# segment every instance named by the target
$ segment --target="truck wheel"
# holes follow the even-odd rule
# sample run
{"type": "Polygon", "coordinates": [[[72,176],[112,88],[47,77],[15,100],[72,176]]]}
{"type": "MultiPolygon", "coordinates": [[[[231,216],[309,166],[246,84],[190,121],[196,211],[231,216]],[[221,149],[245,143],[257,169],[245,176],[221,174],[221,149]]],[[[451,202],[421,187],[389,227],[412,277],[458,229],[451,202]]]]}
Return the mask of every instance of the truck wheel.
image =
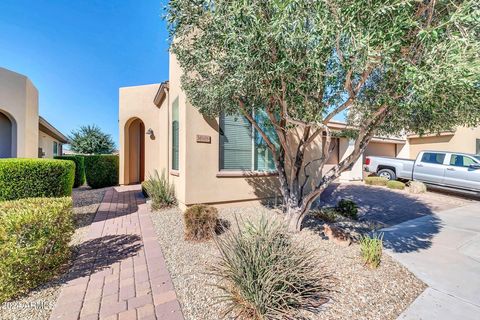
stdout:
{"type": "Polygon", "coordinates": [[[390,169],[382,169],[377,172],[378,175],[380,177],[386,178],[388,180],[396,180],[396,175],[394,171],[390,169]]]}

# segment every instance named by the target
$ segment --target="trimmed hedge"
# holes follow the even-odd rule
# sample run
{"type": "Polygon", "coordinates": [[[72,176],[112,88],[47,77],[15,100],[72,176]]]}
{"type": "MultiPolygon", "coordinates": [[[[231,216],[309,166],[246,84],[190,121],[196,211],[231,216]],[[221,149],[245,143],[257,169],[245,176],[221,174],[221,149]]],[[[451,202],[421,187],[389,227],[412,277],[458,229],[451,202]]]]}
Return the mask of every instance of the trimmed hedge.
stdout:
{"type": "Polygon", "coordinates": [[[0,202],[0,303],[4,302],[37,286],[49,280],[58,272],[59,268],[67,262],[70,256],[69,243],[74,230],[72,218],[72,201],[70,197],[61,198],[33,198],[0,202]]]}
{"type": "Polygon", "coordinates": [[[101,188],[105,187],[118,185],[119,181],[119,159],[118,155],[84,155],[85,161],[85,170],[86,178],[88,185],[92,188],[101,188]]]}
{"type": "Polygon", "coordinates": [[[392,180],[390,181],[388,181],[386,186],[391,189],[404,190],[406,186],[406,184],[400,181],[392,180]]]}
{"type": "Polygon", "coordinates": [[[0,159],[0,201],[9,200],[38,197],[61,197],[71,195],[74,180],[75,170],[75,164],[70,161],[65,161],[46,159],[0,159]]]}
{"type": "Polygon", "coordinates": [[[364,179],[365,184],[370,185],[386,186],[388,181],[389,181],[388,179],[381,177],[373,176],[369,176],[364,179]]]}
{"type": "Polygon", "coordinates": [[[81,186],[84,185],[85,181],[85,165],[84,156],[80,155],[67,155],[65,156],[58,156],[54,157],[55,159],[62,160],[70,160],[74,162],[75,164],[75,178],[73,187],[76,188],[81,186]]]}

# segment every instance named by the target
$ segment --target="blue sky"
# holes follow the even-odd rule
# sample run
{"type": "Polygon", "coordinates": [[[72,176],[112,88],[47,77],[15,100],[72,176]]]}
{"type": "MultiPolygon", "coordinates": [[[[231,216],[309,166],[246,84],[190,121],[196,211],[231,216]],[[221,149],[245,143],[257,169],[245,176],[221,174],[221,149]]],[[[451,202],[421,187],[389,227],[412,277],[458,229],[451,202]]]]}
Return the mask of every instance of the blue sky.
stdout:
{"type": "Polygon", "coordinates": [[[0,0],[0,66],[28,76],[39,90],[39,104],[40,114],[66,135],[81,125],[97,124],[106,132],[112,135],[118,146],[118,88],[125,86],[158,83],[168,78],[168,35],[165,23],[161,18],[164,13],[162,1],[157,0],[0,0]]]}

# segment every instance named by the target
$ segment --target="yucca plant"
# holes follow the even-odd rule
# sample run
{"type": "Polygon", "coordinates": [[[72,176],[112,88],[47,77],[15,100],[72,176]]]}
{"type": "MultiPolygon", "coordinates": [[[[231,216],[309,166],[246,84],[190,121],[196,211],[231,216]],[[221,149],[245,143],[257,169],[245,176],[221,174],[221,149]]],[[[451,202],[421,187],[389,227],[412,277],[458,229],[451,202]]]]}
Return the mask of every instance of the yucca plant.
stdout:
{"type": "Polygon", "coordinates": [[[151,205],[153,210],[157,210],[166,207],[171,206],[176,204],[176,200],[174,186],[170,184],[167,180],[165,176],[165,172],[163,171],[161,177],[156,169],[155,170],[153,175],[150,175],[148,180],[147,180],[142,183],[142,187],[152,201],[151,205]]]}
{"type": "Polygon", "coordinates": [[[238,222],[235,230],[230,230],[222,237],[218,237],[215,241],[222,257],[213,267],[213,273],[222,279],[219,286],[224,294],[218,298],[220,302],[225,302],[227,306],[224,315],[231,315],[240,319],[294,319],[300,309],[316,311],[320,305],[327,301],[331,279],[322,267],[314,251],[301,243],[292,239],[285,226],[277,222],[272,222],[263,217],[256,224],[249,221],[240,226],[238,222]]]}
{"type": "Polygon", "coordinates": [[[382,255],[383,243],[383,233],[379,234],[374,234],[371,238],[369,235],[365,235],[360,238],[361,255],[366,265],[370,266],[372,268],[377,268],[380,264],[382,255]]]}

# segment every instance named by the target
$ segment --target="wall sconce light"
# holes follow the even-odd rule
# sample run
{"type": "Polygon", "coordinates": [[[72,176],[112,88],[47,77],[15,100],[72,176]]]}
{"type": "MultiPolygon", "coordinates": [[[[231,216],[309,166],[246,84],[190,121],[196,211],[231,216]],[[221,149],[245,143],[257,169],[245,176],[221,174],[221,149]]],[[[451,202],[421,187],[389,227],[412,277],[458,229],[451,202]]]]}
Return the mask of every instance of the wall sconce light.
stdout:
{"type": "Polygon", "coordinates": [[[150,128],[146,131],[146,135],[150,135],[150,136],[154,135],[154,133],[152,129],[150,128]]]}

